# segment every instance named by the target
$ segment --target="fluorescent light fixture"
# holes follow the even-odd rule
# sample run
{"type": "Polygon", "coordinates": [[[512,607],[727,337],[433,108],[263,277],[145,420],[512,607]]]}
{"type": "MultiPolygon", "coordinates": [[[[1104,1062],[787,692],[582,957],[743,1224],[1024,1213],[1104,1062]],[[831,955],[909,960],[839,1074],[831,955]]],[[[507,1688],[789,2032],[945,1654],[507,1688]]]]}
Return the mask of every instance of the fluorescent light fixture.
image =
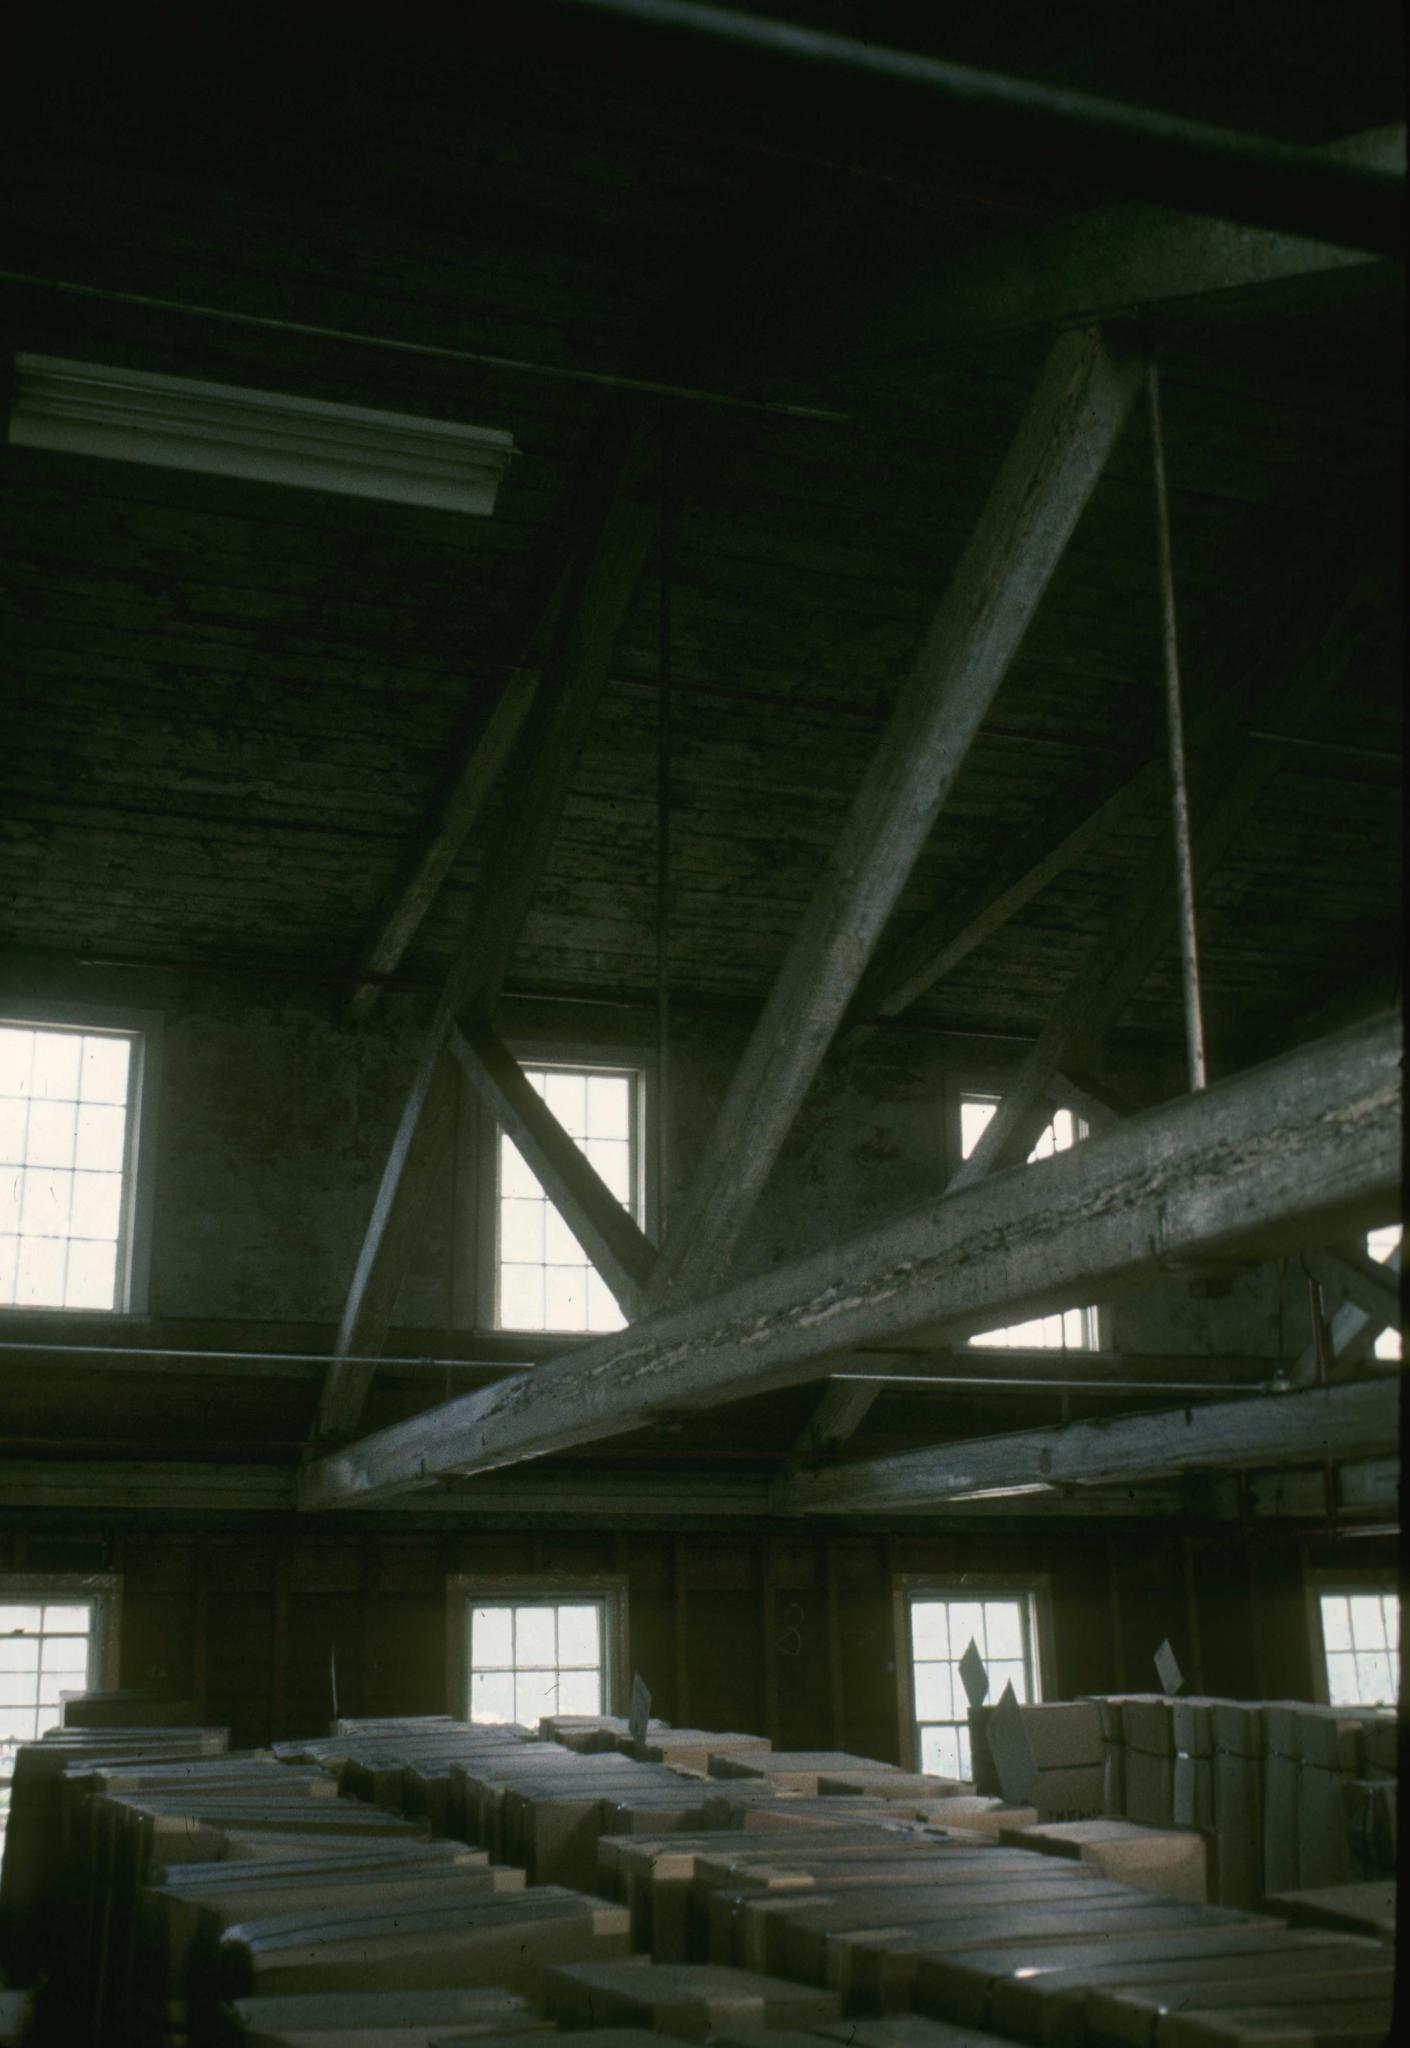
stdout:
{"type": "Polygon", "coordinates": [[[20,353],[15,356],[14,395],[8,430],[10,444],[247,478],[481,516],[492,512],[498,486],[513,453],[513,437],[506,432],[194,380],[20,353]]]}

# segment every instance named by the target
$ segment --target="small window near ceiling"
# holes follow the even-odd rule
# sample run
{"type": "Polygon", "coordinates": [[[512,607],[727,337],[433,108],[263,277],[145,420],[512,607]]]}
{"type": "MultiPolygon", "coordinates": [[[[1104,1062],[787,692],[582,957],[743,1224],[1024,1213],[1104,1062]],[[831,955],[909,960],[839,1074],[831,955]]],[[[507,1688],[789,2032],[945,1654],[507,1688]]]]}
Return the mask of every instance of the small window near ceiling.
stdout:
{"type": "Polygon", "coordinates": [[[951,1778],[969,1780],[971,1771],[967,1697],[958,1667],[973,1640],[988,1670],[990,1702],[997,1701],[1009,1682],[1019,1703],[1028,1704],[1039,1697],[1035,1643],[1035,1595],[1025,1591],[981,1596],[959,1589],[952,1595],[939,1589],[909,1596],[908,1614],[914,1756],[921,1771],[951,1778]]]}
{"type": "MultiPolygon", "coordinates": [[[[608,1332],[622,1328],[625,1320],[616,1300],[511,1138],[501,1130],[496,1136],[496,1327],[513,1331],[608,1332]]],[[[613,1194],[639,1223],[643,1213],[640,1124],[641,1073],[631,1069],[525,1065],[524,1074],[613,1194]]]]}
{"type": "Polygon", "coordinates": [[[545,1715],[570,1714],[596,1715],[604,1712],[605,1636],[603,1601],[594,1599],[470,1603],[468,1611],[469,1718],[476,1722],[513,1722],[533,1729],[545,1715]]]}
{"type": "Polygon", "coordinates": [[[135,1112],[142,1068],[143,1036],[135,1032],[65,1029],[56,1025],[0,1020],[0,1307],[117,1310],[129,1308],[135,1171],[135,1112]]]}
{"type": "Polygon", "coordinates": [[[1328,1702],[1335,1706],[1392,1706],[1398,1703],[1399,1688],[1400,1601],[1396,1591],[1361,1587],[1321,1591],[1319,1606],[1326,1669],[1328,1702]]]}
{"type": "MultiPolygon", "coordinates": [[[[977,1334],[969,1339],[971,1345],[991,1348],[1096,1350],[1099,1346],[1098,1318],[1095,1307],[1078,1307],[1033,1318],[1019,1324],[977,1334]]],[[[1064,1151],[1088,1135],[1088,1125],[1067,1108],[1059,1108],[1028,1154],[1030,1163],[1064,1151]]],[[[969,1158],[999,1106],[999,1096],[966,1094],[960,1099],[960,1138],[962,1159],[969,1158]]]]}
{"type": "MultiPolygon", "coordinates": [[[[1397,1224],[1372,1231],[1367,1235],[1367,1247],[1370,1257],[1381,1263],[1387,1262],[1401,1246],[1403,1234],[1402,1226],[1397,1224]]],[[[1387,1327],[1378,1334],[1374,1346],[1374,1355],[1380,1359],[1397,1360],[1402,1357],[1402,1335],[1399,1327],[1387,1327]]]]}

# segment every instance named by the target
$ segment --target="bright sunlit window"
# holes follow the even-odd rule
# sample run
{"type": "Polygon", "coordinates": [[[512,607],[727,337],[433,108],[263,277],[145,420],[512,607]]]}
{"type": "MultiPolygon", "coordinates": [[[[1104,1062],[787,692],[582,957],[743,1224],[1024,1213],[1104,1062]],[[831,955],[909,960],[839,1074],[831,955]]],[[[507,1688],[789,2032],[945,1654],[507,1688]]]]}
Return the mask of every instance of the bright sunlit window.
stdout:
{"type": "Polygon", "coordinates": [[[1320,1613],[1326,1663],[1328,1700],[1331,1705],[1396,1705],[1399,1692],[1400,1601],[1397,1592],[1350,1589],[1321,1592],[1320,1613]]]}
{"type": "MultiPolygon", "coordinates": [[[[507,1331],[606,1332],[622,1328],[625,1320],[613,1296],[512,1140],[502,1131],[498,1134],[496,1188],[496,1323],[507,1331]]],[[[524,1073],[611,1191],[639,1222],[641,1218],[640,1073],[629,1069],[526,1065],[524,1073]]]]}
{"type": "Polygon", "coordinates": [[[61,1722],[61,1692],[84,1692],[94,1679],[94,1604],[91,1600],[24,1598],[0,1591],[0,1845],[4,1837],[15,1751],[21,1743],[33,1741],[61,1722]]]}
{"type": "Polygon", "coordinates": [[[909,1615],[915,1753],[920,1771],[954,1779],[970,1779],[971,1769],[967,1698],[958,1667],[973,1640],[989,1674],[988,1701],[996,1702],[1009,1682],[1019,1703],[1027,1704],[1038,1698],[1034,1638],[1033,1595],[1022,1593],[991,1597],[936,1592],[911,1597],[909,1615]]]}
{"type": "MultiPolygon", "coordinates": [[[[968,1341],[978,1347],[1028,1349],[1055,1348],[1096,1350],[1099,1346],[1096,1308],[1075,1308],[975,1335],[968,1341]]],[[[1070,1148],[1088,1134],[1085,1122],[1068,1109],[1058,1109],[1029,1153],[1030,1163],[1070,1148]]],[[[998,1096],[966,1094],[960,1100],[961,1158],[968,1159],[999,1106],[998,1096]]]]}
{"type": "Polygon", "coordinates": [[[141,1035],[0,1021],[0,1306],[110,1310],[126,1307],[133,1157],[133,1110],[140,1073],[141,1035]]]}
{"type": "MultiPolygon", "coordinates": [[[[1401,1225],[1392,1225],[1372,1231],[1367,1235],[1367,1249],[1370,1256],[1380,1263],[1386,1262],[1401,1245],[1403,1233],[1401,1225]]],[[[1402,1335],[1398,1327],[1387,1327],[1380,1332],[1375,1340],[1374,1355],[1382,1359],[1399,1360],[1402,1355],[1402,1335]]]]}
{"type": "Polygon", "coordinates": [[[511,1722],[535,1729],[543,1716],[558,1714],[599,1714],[604,1711],[604,1617],[602,1600],[542,1601],[469,1604],[469,1718],[476,1722],[511,1722]]]}

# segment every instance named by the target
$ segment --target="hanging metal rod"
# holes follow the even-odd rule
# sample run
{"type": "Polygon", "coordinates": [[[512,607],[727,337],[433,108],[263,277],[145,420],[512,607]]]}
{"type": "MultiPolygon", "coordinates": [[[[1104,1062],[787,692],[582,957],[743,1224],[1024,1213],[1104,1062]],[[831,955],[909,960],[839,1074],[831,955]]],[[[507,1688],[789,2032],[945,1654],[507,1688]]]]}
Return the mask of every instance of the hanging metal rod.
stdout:
{"type": "Polygon", "coordinates": [[[564,4],[656,31],[665,31],[809,70],[821,85],[833,80],[910,96],[943,118],[936,145],[1007,165],[1023,156],[1049,173],[1093,184],[1123,197],[1248,223],[1403,258],[1405,231],[1405,180],[1389,172],[1326,159],[1315,150],[904,51],[873,45],[791,23],[681,0],[562,0],[564,4]]]}
{"type": "MultiPolygon", "coordinates": [[[[340,1362],[338,1354],[255,1350],[226,1350],[122,1344],[86,1344],[45,1341],[2,1340],[0,1354],[73,1356],[79,1358],[165,1359],[186,1361],[321,1366],[340,1362]]],[[[486,1360],[420,1355],[376,1357],[365,1362],[381,1367],[509,1373],[533,1370],[533,1361],[486,1360]]]]}
{"type": "Polygon", "coordinates": [[[0,268],[0,282],[211,322],[299,336],[485,368],[509,374],[627,391],[716,408],[764,413],[835,424],[849,424],[850,414],[825,408],[708,390],[630,375],[561,365],[258,314],[0,268]]]}

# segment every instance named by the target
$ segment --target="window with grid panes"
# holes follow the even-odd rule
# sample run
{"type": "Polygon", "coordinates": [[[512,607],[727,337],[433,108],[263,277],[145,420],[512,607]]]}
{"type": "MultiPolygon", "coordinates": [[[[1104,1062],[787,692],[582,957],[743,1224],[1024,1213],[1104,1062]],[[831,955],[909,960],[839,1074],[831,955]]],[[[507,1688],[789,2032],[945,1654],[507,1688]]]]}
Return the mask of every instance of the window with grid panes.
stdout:
{"type": "Polygon", "coordinates": [[[949,1778],[970,1779],[971,1773],[967,1698],[958,1667],[972,1639],[985,1663],[989,1678],[988,1700],[996,1702],[1009,1682],[1019,1703],[1026,1704],[1038,1698],[1032,1594],[1018,1593],[977,1597],[973,1594],[936,1592],[915,1595],[908,1601],[915,1753],[919,1770],[949,1778]]]}
{"type": "Polygon", "coordinates": [[[86,1691],[94,1679],[95,1616],[93,1600],[56,1598],[47,1601],[36,1587],[36,1598],[23,1598],[0,1591],[0,1846],[4,1837],[15,1751],[22,1742],[34,1741],[61,1722],[61,1693],[86,1691]]]}
{"type": "Polygon", "coordinates": [[[1398,1592],[1383,1590],[1350,1588],[1320,1592],[1319,1605],[1326,1665],[1328,1702],[1334,1706],[1397,1705],[1399,1692],[1399,1652],[1400,1604],[1398,1592]]]}
{"type": "MultiPolygon", "coordinates": [[[[625,1320],[612,1294],[508,1134],[497,1135],[495,1203],[495,1322],[506,1331],[607,1332],[622,1328],[625,1320]]],[[[639,1223],[643,1212],[640,1128],[641,1073],[634,1069],[526,1064],[524,1074],[615,1196],[639,1223]]]]}
{"type": "Polygon", "coordinates": [[[546,1600],[468,1602],[469,1719],[476,1722],[515,1722],[534,1729],[543,1716],[557,1714],[598,1714],[604,1711],[606,1670],[604,1602],[600,1599],[546,1600]]]}
{"type": "Polygon", "coordinates": [[[142,1042],[140,1033],[78,1029],[0,1019],[0,1306],[110,1310],[126,1308],[133,1201],[134,1108],[140,1077],[142,1042]]]}
{"type": "MultiPolygon", "coordinates": [[[[1099,1345],[1096,1308],[1074,1308],[972,1336],[969,1344],[980,1347],[1025,1349],[1056,1348],[1095,1350],[1099,1345]]],[[[1067,1149],[1088,1135],[1086,1123],[1068,1109],[1058,1109],[1028,1155],[1030,1163],[1067,1149]]],[[[960,1100],[960,1129],[961,1157],[968,1159],[998,1107],[999,1097],[966,1093],[960,1100]]]]}

